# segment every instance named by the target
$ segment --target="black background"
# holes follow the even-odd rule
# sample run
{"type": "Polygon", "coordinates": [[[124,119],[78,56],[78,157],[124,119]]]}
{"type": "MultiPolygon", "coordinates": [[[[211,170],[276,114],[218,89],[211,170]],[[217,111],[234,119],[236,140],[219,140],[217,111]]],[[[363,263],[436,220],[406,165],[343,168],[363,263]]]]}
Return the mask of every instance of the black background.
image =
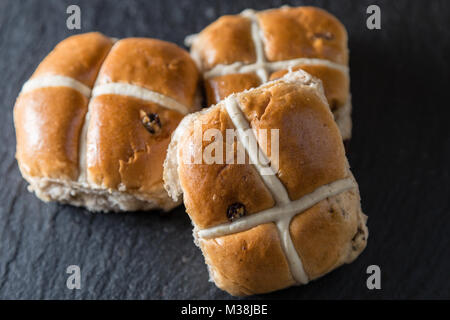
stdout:
{"type": "Polygon", "coordinates": [[[184,36],[197,32],[223,14],[235,14],[246,8],[264,9],[284,5],[313,4],[327,9],[344,23],[349,33],[351,83],[354,109],[353,115],[354,135],[350,145],[349,160],[360,187],[363,209],[369,217],[368,223],[370,234],[367,248],[357,260],[306,286],[287,289],[253,298],[289,299],[396,298],[450,298],[450,189],[449,185],[450,141],[450,118],[448,93],[450,89],[450,3],[442,1],[250,1],[243,0],[209,1],[167,0],[161,1],[34,1],[0,0],[0,95],[1,99],[0,190],[0,298],[107,299],[227,299],[231,297],[210,283],[201,253],[192,242],[191,224],[182,206],[167,215],[157,212],[118,214],[92,214],[82,209],[55,204],[45,204],[27,191],[25,181],[21,178],[15,159],[15,137],[12,112],[16,96],[37,65],[60,40],[75,33],[66,28],[66,9],[69,4],[79,4],[82,12],[82,32],[97,30],[114,37],[142,36],[159,38],[183,45],[184,36]],[[372,264],[380,265],[382,273],[382,290],[369,291],[366,286],[366,267],[372,264]],[[65,268],[72,264],[80,265],[82,274],[82,290],[67,290],[65,268]],[[366,7],[374,3],[381,7],[382,30],[367,30],[366,25],[366,7]]]}

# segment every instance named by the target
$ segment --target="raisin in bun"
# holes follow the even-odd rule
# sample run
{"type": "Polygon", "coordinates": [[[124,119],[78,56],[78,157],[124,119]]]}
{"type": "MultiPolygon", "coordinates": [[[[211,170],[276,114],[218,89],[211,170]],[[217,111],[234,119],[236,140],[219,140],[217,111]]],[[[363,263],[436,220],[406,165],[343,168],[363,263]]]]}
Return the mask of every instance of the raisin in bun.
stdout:
{"type": "Polygon", "coordinates": [[[287,74],[282,78],[243,92],[231,95],[211,108],[191,114],[184,118],[172,137],[164,167],[165,188],[176,201],[182,193],[187,212],[193,222],[195,241],[204,254],[211,278],[217,286],[233,295],[247,295],[270,292],[294,285],[304,284],[325,274],[343,264],[352,262],[365,248],[368,234],[365,216],[361,210],[358,186],[349,168],[345,153],[341,135],[328,106],[320,81],[301,70],[287,74]],[[203,134],[209,129],[214,129],[225,137],[227,129],[238,129],[237,138],[223,144],[223,164],[216,162],[209,164],[205,161],[194,162],[198,152],[204,156],[213,142],[221,140],[206,138],[199,140],[195,130],[201,127],[203,134]],[[254,134],[262,129],[278,129],[278,161],[270,146],[275,143],[271,135],[265,143],[261,134],[254,134]],[[230,159],[238,157],[239,144],[244,147],[246,161],[242,164],[225,162],[226,149],[233,150],[230,159]],[[238,132],[249,127],[253,133],[248,140],[243,140],[238,132]],[[271,176],[264,165],[266,159],[277,165],[271,176]],[[257,158],[258,149],[248,147],[257,144],[264,156],[257,158]],[[261,145],[268,145],[265,153],[261,145]]]}
{"type": "Polygon", "coordinates": [[[162,176],[164,159],[171,135],[185,114],[197,110],[196,103],[199,75],[195,64],[186,51],[173,44],[159,40],[142,38],[130,38],[117,41],[96,32],[72,36],[59,43],[55,48],[41,63],[32,76],[24,85],[14,108],[14,117],[17,139],[17,158],[21,173],[37,196],[44,201],[58,201],[84,207],[94,211],[144,210],[158,208],[168,210],[178,204],[170,199],[164,189],[162,176]]]}
{"type": "Polygon", "coordinates": [[[191,53],[204,76],[208,103],[211,106],[232,93],[255,87],[270,80],[281,77],[289,68],[302,69],[322,80],[326,96],[344,140],[351,139],[351,101],[349,89],[349,81],[347,35],[346,29],[338,19],[324,10],[313,7],[284,7],[257,12],[252,10],[246,10],[240,14],[223,16],[208,26],[198,34],[187,38],[186,43],[191,46],[191,53]]]}

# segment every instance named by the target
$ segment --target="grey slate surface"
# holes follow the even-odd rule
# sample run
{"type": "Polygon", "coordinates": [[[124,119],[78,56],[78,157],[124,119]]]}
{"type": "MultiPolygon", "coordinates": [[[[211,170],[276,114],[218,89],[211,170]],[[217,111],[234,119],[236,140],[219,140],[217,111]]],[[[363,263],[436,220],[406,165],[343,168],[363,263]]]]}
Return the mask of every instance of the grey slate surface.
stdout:
{"type": "Polygon", "coordinates": [[[41,202],[27,191],[25,182],[21,177],[14,158],[15,138],[12,116],[13,105],[21,86],[45,55],[62,39],[75,33],[66,29],[66,9],[69,4],[79,4],[82,11],[82,32],[97,30],[115,37],[143,36],[160,38],[182,44],[185,36],[198,31],[221,15],[238,12],[247,7],[262,9],[288,4],[314,4],[329,10],[342,20],[348,29],[351,54],[351,76],[354,111],[354,137],[350,145],[349,160],[360,186],[363,208],[369,218],[370,237],[367,249],[357,260],[306,286],[288,289],[254,298],[293,299],[390,298],[450,298],[450,189],[449,184],[450,142],[449,109],[450,5],[443,1],[236,1],[198,1],[176,0],[154,1],[28,1],[0,0],[0,90],[2,123],[0,127],[0,299],[225,299],[232,298],[209,282],[202,255],[192,242],[190,222],[182,206],[167,215],[157,212],[121,214],[91,214],[83,209],[41,202]],[[382,30],[370,31],[365,27],[366,9],[369,4],[378,4],[382,10],[382,30]],[[382,290],[370,292],[366,287],[366,267],[372,264],[380,265],[382,272],[382,290]],[[80,265],[82,274],[82,289],[71,291],[66,288],[66,267],[71,264],[80,265]]]}

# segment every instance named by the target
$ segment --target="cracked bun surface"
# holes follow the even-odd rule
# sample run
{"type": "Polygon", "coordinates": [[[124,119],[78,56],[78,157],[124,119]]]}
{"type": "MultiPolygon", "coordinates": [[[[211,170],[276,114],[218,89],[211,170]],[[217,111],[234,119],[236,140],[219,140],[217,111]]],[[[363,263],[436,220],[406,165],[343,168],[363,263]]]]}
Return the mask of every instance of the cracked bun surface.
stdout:
{"type": "Polygon", "coordinates": [[[93,211],[117,211],[158,209],[169,210],[178,204],[168,197],[163,186],[163,164],[171,135],[185,114],[197,110],[199,72],[195,64],[186,51],[173,44],[160,40],[144,38],[112,39],[96,32],[70,36],[59,43],[41,63],[29,80],[24,85],[14,107],[14,118],[17,140],[16,156],[22,176],[29,182],[29,189],[44,201],[58,201],[88,208],[93,211]]]}
{"type": "Polygon", "coordinates": [[[344,140],[351,139],[351,101],[349,83],[347,33],[343,24],[334,16],[322,9],[314,7],[284,7],[261,11],[245,10],[241,14],[222,16],[197,34],[187,38],[187,42],[191,47],[191,54],[196,61],[204,77],[208,105],[214,105],[230,94],[256,87],[263,83],[280,77],[291,68],[303,70],[322,80],[328,101],[344,140]]]}
{"type": "Polygon", "coordinates": [[[365,216],[361,209],[358,186],[349,168],[340,132],[333,118],[320,80],[303,71],[290,72],[276,80],[268,82],[256,88],[233,94],[210,108],[189,115],[183,119],[173,135],[164,166],[164,180],[167,191],[176,201],[183,194],[184,204],[194,226],[195,243],[202,249],[211,278],[219,288],[238,296],[265,293],[296,285],[305,284],[320,277],[343,264],[352,262],[365,248],[368,235],[365,216]],[[260,152],[269,160],[270,166],[251,160],[260,152]],[[252,148],[240,134],[245,129],[249,130],[248,141],[257,141],[257,148],[252,148]],[[223,144],[215,144],[232,128],[238,133],[230,139],[223,139],[223,144]],[[263,129],[278,132],[278,138],[268,133],[265,139],[259,132],[263,129]],[[238,162],[240,147],[245,150],[245,163],[238,162]],[[208,162],[206,154],[213,154],[216,162],[208,162]],[[204,135],[211,129],[215,130],[214,137],[204,135]]]}

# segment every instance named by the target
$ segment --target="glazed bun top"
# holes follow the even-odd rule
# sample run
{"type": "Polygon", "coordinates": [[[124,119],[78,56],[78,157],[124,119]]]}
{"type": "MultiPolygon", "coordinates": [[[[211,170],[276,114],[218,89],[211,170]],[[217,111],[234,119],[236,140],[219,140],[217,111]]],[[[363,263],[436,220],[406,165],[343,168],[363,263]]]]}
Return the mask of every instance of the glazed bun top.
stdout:
{"type": "Polygon", "coordinates": [[[50,75],[55,75],[68,77],[78,81],[91,89],[94,84],[102,63],[111,49],[114,43],[113,39],[105,36],[98,32],[92,32],[69,37],[59,42],[56,46],[39,65],[33,74],[31,79],[41,78],[50,75]]]}
{"type": "MultiPolygon", "coordinates": [[[[165,176],[166,188],[171,196],[176,199],[180,193],[184,193],[184,201],[188,212],[196,226],[200,229],[213,227],[230,221],[229,213],[231,204],[241,204],[248,216],[272,207],[277,204],[294,201],[333,181],[349,177],[349,171],[341,136],[326,102],[320,81],[301,71],[289,73],[279,80],[266,83],[258,88],[231,95],[223,101],[207,110],[187,116],[182,122],[174,134],[166,161],[165,176]],[[218,130],[225,138],[228,129],[242,129],[251,128],[259,145],[267,145],[265,155],[275,170],[275,175],[268,174],[264,165],[255,160],[255,150],[251,151],[246,146],[245,163],[238,164],[226,162],[226,157],[237,160],[239,146],[245,142],[241,139],[225,140],[222,149],[222,163],[195,163],[192,159],[196,158],[199,147],[195,132],[195,123],[200,123],[203,134],[210,129],[218,130]],[[272,144],[272,139],[278,139],[278,147],[272,144]],[[232,156],[227,155],[226,148],[233,150],[232,156]],[[260,135],[264,128],[268,135],[260,135]],[[276,158],[270,153],[277,150],[276,158]]],[[[208,154],[215,140],[204,137],[200,147],[202,155],[208,154]]]]}
{"type": "Polygon", "coordinates": [[[175,100],[188,108],[183,113],[191,112],[197,109],[198,105],[194,107],[197,87],[198,72],[190,57],[189,53],[174,44],[162,40],[143,38],[127,38],[117,42],[117,43],[104,62],[100,73],[97,80],[97,85],[113,82],[133,84],[162,94],[175,100]]]}
{"type": "Polygon", "coordinates": [[[342,65],[348,65],[347,32],[341,22],[335,17],[323,9],[312,7],[284,7],[277,9],[273,9],[257,12],[248,9],[239,15],[223,16],[211,24],[192,39],[192,54],[196,59],[201,70],[210,70],[219,65],[229,65],[239,61],[245,64],[255,63],[262,56],[269,62],[285,61],[300,58],[314,58],[327,60],[342,65]]]}

